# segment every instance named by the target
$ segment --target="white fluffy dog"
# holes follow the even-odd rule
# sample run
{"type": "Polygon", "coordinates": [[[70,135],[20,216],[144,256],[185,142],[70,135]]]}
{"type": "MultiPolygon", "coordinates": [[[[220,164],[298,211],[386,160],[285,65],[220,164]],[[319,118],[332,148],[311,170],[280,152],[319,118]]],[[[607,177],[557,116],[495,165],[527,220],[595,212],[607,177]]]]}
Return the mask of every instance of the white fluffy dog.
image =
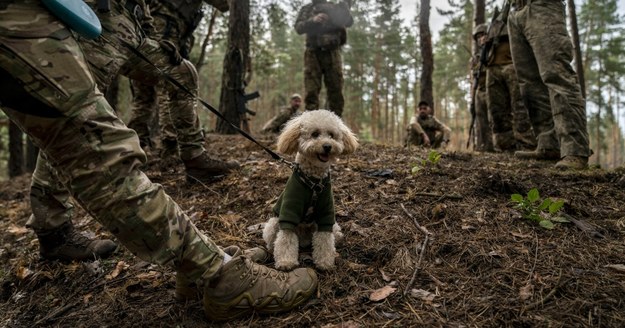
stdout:
{"type": "Polygon", "coordinates": [[[336,114],[326,110],[316,110],[305,112],[289,121],[279,136],[277,143],[278,151],[287,154],[297,153],[295,159],[296,165],[285,189],[273,209],[275,216],[269,219],[263,231],[263,237],[269,250],[273,252],[276,268],[282,270],[290,270],[299,265],[299,247],[306,247],[312,243],[312,257],[317,269],[330,270],[334,268],[335,252],[335,239],[342,237],[340,227],[336,224],[333,198],[330,180],[330,165],[336,162],[338,156],[353,153],[358,146],[358,139],[336,114]]]}

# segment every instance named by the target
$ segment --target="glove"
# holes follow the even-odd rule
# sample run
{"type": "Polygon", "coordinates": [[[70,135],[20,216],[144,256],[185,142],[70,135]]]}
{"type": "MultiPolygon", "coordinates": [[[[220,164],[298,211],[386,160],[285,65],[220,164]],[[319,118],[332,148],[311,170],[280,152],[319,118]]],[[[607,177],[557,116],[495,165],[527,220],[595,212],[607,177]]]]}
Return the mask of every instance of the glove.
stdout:
{"type": "Polygon", "coordinates": [[[179,52],[177,48],[171,41],[166,40],[162,40],[158,42],[161,47],[167,54],[170,58],[170,62],[171,64],[176,66],[181,64],[183,60],[183,59],[179,52]]]}

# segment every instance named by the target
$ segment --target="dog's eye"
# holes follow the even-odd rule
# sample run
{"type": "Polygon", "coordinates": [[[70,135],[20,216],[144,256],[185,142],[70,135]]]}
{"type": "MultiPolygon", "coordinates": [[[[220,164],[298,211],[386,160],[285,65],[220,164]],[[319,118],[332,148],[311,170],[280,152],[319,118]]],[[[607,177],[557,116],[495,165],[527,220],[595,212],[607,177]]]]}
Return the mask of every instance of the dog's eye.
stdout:
{"type": "Polygon", "coordinates": [[[320,134],[320,133],[319,131],[315,131],[310,135],[314,138],[318,138],[320,134]]]}
{"type": "Polygon", "coordinates": [[[334,133],[330,132],[329,131],[329,136],[332,140],[333,139],[335,138],[334,133]]]}

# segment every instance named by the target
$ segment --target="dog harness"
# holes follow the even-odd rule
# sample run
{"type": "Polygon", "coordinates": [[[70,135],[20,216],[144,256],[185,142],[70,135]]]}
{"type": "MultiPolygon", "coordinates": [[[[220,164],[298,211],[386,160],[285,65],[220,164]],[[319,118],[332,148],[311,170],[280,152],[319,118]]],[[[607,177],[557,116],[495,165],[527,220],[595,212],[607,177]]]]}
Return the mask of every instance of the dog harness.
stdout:
{"type": "Polygon", "coordinates": [[[318,227],[318,231],[331,231],[335,221],[335,214],[331,184],[331,180],[329,175],[322,179],[318,179],[305,175],[301,170],[297,164],[288,180],[285,188],[272,210],[279,219],[280,229],[292,230],[300,223],[308,223],[315,222],[318,227]]]}

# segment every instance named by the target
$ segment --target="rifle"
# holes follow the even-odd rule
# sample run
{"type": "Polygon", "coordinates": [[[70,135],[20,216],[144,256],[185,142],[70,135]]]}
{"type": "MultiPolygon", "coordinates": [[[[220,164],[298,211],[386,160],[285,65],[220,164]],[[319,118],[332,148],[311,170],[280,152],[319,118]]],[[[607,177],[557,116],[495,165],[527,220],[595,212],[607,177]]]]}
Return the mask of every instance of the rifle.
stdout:
{"type": "Polygon", "coordinates": [[[244,65],[241,51],[237,48],[232,49],[230,54],[233,58],[234,62],[234,90],[236,91],[235,98],[236,109],[238,114],[239,114],[241,130],[249,134],[250,133],[249,120],[246,114],[255,115],[257,114],[247,108],[247,102],[260,97],[260,93],[257,91],[247,94],[245,92],[245,88],[247,84],[243,77],[244,65]]]}
{"type": "MultiPolygon", "coordinates": [[[[474,126],[475,126],[476,112],[475,104],[480,78],[480,74],[482,70],[488,63],[488,56],[490,51],[496,43],[492,42],[485,42],[480,49],[478,69],[473,71],[473,82],[471,88],[471,98],[469,108],[471,116],[471,120],[468,139],[466,147],[468,148],[473,138],[474,126]]],[[[486,34],[488,37],[500,14],[498,7],[495,8],[491,22],[488,26],[486,34]]],[[[510,7],[510,2],[506,0],[505,2],[503,16],[505,22],[507,18],[510,7]]],[[[505,25],[506,24],[502,24],[495,39],[497,39],[505,25]]]]}

